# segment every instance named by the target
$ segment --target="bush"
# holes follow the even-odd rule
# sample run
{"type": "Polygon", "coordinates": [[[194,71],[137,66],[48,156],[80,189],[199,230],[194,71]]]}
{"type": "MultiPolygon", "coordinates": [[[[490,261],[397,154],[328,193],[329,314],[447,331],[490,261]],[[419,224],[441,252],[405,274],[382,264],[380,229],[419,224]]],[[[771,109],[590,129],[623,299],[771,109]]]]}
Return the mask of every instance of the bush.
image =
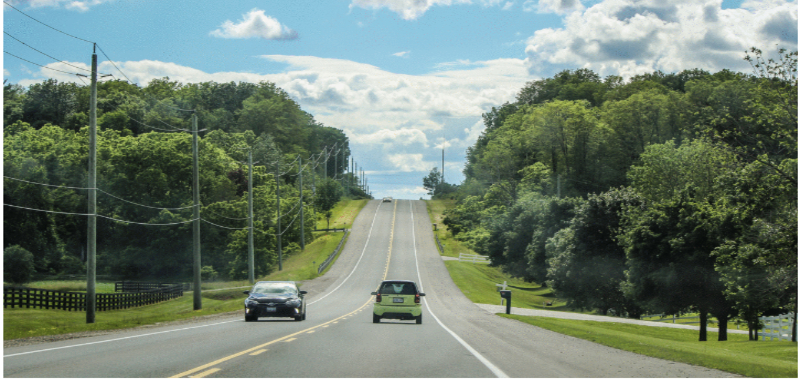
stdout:
{"type": "Polygon", "coordinates": [[[34,257],[32,253],[18,245],[14,245],[6,248],[4,251],[4,277],[6,281],[15,284],[23,284],[29,282],[35,272],[34,257]]]}
{"type": "Polygon", "coordinates": [[[206,281],[213,281],[217,279],[219,275],[217,271],[216,272],[212,266],[202,266],[200,274],[201,276],[201,280],[206,281]]]}

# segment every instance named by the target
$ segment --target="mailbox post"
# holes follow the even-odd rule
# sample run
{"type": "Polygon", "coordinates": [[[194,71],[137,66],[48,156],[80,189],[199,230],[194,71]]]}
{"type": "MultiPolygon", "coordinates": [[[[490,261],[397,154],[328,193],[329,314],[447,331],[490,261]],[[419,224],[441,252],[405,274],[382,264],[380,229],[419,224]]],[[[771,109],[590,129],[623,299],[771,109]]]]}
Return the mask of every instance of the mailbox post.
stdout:
{"type": "Polygon", "coordinates": [[[506,301],[506,314],[510,314],[511,306],[511,291],[509,290],[501,290],[500,293],[501,298],[505,299],[506,301]]]}

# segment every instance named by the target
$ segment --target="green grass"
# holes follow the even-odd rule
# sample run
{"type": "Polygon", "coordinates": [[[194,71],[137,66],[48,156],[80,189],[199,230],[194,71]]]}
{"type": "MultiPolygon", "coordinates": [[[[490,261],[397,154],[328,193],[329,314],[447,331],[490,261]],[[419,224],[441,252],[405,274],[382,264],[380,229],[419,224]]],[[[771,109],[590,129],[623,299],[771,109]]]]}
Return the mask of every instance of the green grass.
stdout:
{"type": "MultiPolygon", "coordinates": [[[[241,310],[245,296],[242,292],[244,287],[250,287],[249,281],[231,281],[227,282],[203,282],[202,290],[223,290],[202,292],[202,310],[194,311],[191,292],[180,298],[151,305],[121,310],[96,312],[94,324],[86,324],[86,312],[17,308],[5,308],[3,314],[3,334],[5,340],[29,337],[70,333],[74,332],[121,329],[214,314],[241,310]]],[[[305,250],[286,258],[283,263],[283,270],[255,280],[288,280],[299,281],[308,280],[318,277],[317,271],[318,267],[336,247],[344,234],[340,233],[315,233],[316,239],[307,245],[305,250]]],[[[346,201],[339,202],[334,210],[334,216],[346,227],[350,227],[355,217],[367,202],[366,200],[346,201]]],[[[86,281],[48,281],[28,283],[26,287],[70,291],[86,291],[86,281]]],[[[97,293],[114,293],[114,283],[97,283],[97,293]]]]}
{"type": "Polygon", "coordinates": [[[500,316],[514,319],[546,329],[623,350],[658,358],[716,369],[751,377],[798,377],[798,352],[796,343],[781,341],[748,341],[748,336],[740,334],[728,334],[728,341],[721,342],[717,341],[717,333],[709,332],[707,342],[697,342],[697,332],[692,330],[652,327],[628,324],[590,321],[581,321],[539,317],[499,314],[500,316]]]}
{"type": "Polygon", "coordinates": [[[454,239],[448,228],[443,222],[444,216],[443,214],[445,210],[455,206],[456,200],[427,200],[427,210],[432,224],[437,224],[434,233],[438,237],[444,248],[444,252],[439,253],[444,256],[457,257],[462,253],[467,254],[476,254],[458,241],[454,239]]]}
{"type": "Polygon", "coordinates": [[[500,298],[496,284],[502,284],[505,280],[512,293],[512,306],[523,308],[557,310],[568,310],[564,302],[556,299],[549,288],[544,288],[537,284],[527,283],[520,279],[512,278],[505,274],[497,267],[490,267],[486,264],[477,264],[455,261],[445,261],[446,266],[454,282],[469,299],[475,303],[494,304],[500,304],[500,298]],[[552,306],[546,306],[545,302],[552,302],[552,306]]]}
{"type": "Polygon", "coordinates": [[[369,199],[349,200],[345,199],[336,204],[336,205],[332,210],[332,215],[329,228],[326,218],[321,214],[317,212],[317,218],[316,229],[328,229],[343,228],[348,229],[352,227],[352,224],[355,218],[363,207],[368,203],[369,199]]]}
{"type": "Polygon", "coordinates": [[[86,324],[86,313],[73,311],[9,308],[4,309],[3,315],[4,323],[3,330],[4,340],[87,331],[122,329],[168,321],[184,319],[238,310],[242,308],[245,296],[240,289],[222,291],[204,292],[202,302],[203,310],[193,311],[193,297],[189,293],[180,298],[151,305],[121,310],[96,312],[95,324],[86,324]]]}

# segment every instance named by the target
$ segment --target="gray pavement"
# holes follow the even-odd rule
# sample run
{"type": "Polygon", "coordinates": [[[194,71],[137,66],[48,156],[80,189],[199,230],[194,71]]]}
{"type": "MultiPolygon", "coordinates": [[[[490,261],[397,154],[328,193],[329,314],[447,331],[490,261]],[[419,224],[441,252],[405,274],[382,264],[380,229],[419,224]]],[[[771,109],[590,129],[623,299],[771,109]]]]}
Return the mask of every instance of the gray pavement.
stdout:
{"type": "MultiPolygon", "coordinates": [[[[544,310],[533,309],[512,307],[510,313],[518,315],[547,317],[564,319],[611,322],[634,324],[647,326],[699,330],[699,326],[695,326],[682,324],[674,324],[670,322],[658,322],[607,316],[592,315],[568,312],[544,310]]],[[[506,313],[506,305],[477,304],[476,305],[490,313],[506,313]]],[[[747,330],[728,329],[728,333],[748,334],[747,330]]],[[[709,327],[708,330],[712,332],[716,331],[716,328],[709,327]]]]}

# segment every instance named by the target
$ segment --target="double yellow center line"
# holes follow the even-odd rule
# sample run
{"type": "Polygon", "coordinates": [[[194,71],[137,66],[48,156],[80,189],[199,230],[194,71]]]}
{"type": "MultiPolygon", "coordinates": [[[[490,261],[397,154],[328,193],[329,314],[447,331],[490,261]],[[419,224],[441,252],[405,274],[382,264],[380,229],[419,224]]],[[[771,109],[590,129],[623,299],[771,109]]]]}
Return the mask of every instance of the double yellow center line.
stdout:
{"type": "MultiPolygon", "coordinates": [[[[173,376],[171,378],[193,377],[198,378],[208,376],[221,370],[213,367],[222,363],[241,356],[252,353],[260,353],[264,352],[266,347],[279,342],[288,342],[295,339],[295,336],[306,333],[311,333],[319,328],[326,327],[331,324],[336,323],[340,320],[360,312],[371,303],[373,298],[371,295],[369,300],[356,310],[319,325],[293,333],[288,335],[234,354],[228,356],[173,376]]],[[[387,261],[382,280],[385,280],[388,273],[389,264],[391,257],[392,245],[396,215],[397,202],[395,200],[394,204],[392,224],[387,261]]]]}

